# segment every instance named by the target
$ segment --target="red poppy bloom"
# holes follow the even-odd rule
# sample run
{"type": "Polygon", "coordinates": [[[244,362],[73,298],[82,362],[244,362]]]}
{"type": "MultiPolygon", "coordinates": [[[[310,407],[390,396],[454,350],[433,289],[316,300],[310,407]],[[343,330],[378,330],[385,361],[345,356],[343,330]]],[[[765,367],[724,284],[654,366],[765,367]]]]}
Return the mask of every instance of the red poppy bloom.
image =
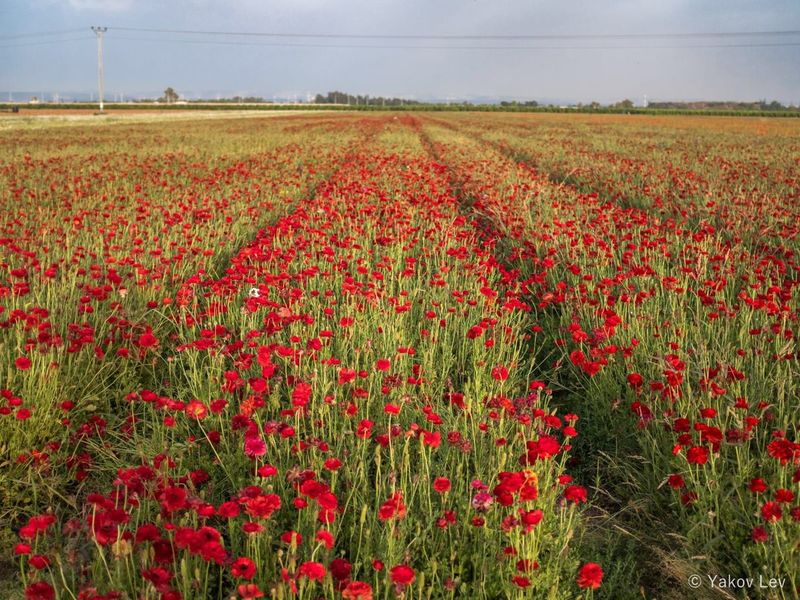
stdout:
{"type": "Polygon", "coordinates": [[[342,592],[342,598],[345,600],[373,600],[372,588],[371,585],[365,582],[357,581],[349,582],[342,592]]]}
{"type": "Polygon", "coordinates": [[[604,573],[600,565],[596,563],[586,563],[580,568],[577,579],[577,583],[580,588],[587,589],[598,589],[601,585],[604,573]]]}
{"type": "Polygon", "coordinates": [[[776,522],[780,520],[782,516],[782,509],[779,503],[771,501],[767,501],[762,507],[761,512],[762,517],[765,521],[770,522],[776,522]]]}
{"type": "Polygon", "coordinates": [[[187,506],[187,498],[186,489],[179,487],[170,487],[163,491],[161,501],[161,505],[166,512],[174,512],[182,509],[187,506]]]}
{"type": "Polygon", "coordinates": [[[337,581],[345,581],[349,579],[352,569],[352,565],[345,559],[339,557],[332,560],[329,566],[333,578],[337,581]]]}
{"type": "Polygon", "coordinates": [[[218,515],[224,518],[234,518],[240,514],[239,506],[236,502],[228,501],[230,502],[225,502],[220,505],[217,511],[218,515]]]}
{"type": "Polygon", "coordinates": [[[32,567],[38,570],[41,570],[48,567],[50,563],[49,559],[45,556],[41,555],[32,555],[28,560],[28,564],[32,567]]]}
{"type": "Polygon", "coordinates": [[[281,541],[289,545],[293,544],[296,546],[300,546],[302,542],[302,535],[294,531],[287,531],[281,534],[281,541]]]}
{"type": "Polygon", "coordinates": [[[14,548],[14,554],[18,556],[27,555],[31,553],[32,549],[30,545],[25,543],[17,543],[14,548]]]}
{"type": "Polygon", "coordinates": [[[15,361],[15,365],[17,369],[22,371],[30,369],[32,363],[30,359],[26,356],[19,356],[15,361]]]}
{"type": "Polygon", "coordinates": [[[583,503],[587,501],[587,492],[585,488],[581,486],[577,485],[571,485],[564,489],[564,495],[565,499],[571,502],[578,504],[583,503]]]}
{"type": "Polygon", "coordinates": [[[702,465],[707,463],[709,456],[709,451],[707,447],[703,446],[693,446],[688,450],[687,455],[687,459],[690,464],[695,464],[702,465]]]}
{"type": "Polygon", "coordinates": [[[758,526],[752,529],[751,537],[754,543],[761,543],[765,542],[769,539],[769,535],[764,527],[758,526]]]}
{"type": "Polygon", "coordinates": [[[231,568],[231,572],[234,577],[244,579],[251,579],[255,576],[256,570],[256,564],[249,558],[245,557],[241,557],[232,563],[231,568]]]}
{"type": "Polygon", "coordinates": [[[323,579],[326,574],[326,569],[321,563],[315,562],[304,562],[298,569],[298,577],[306,577],[310,580],[314,581],[323,579]]]}
{"type": "Polygon", "coordinates": [[[312,394],[312,389],[310,385],[306,383],[299,383],[294,389],[292,393],[292,405],[296,407],[303,407],[308,405],[312,394]]]}
{"type": "Polygon", "coordinates": [[[403,496],[401,492],[394,492],[387,501],[384,502],[379,509],[378,516],[380,520],[385,521],[395,517],[398,519],[404,518],[406,514],[406,506],[403,500],[403,496]]]}
{"type": "Polygon", "coordinates": [[[257,496],[248,500],[246,504],[246,512],[252,517],[262,519],[267,519],[277,510],[281,507],[281,502],[280,497],[275,494],[268,494],[257,496]]]}
{"type": "Polygon", "coordinates": [[[246,455],[252,458],[265,455],[266,453],[266,444],[261,437],[255,436],[245,438],[244,449],[246,455]]]}
{"type": "Polygon", "coordinates": [[[520,576],[512,576],[512,580],[519,588],[528,588],[531,584],[530,579],[526,577],[520,576]]]}
{"type": "Polygon", "coordinates": [[[333,548],[334,543],[334,539],[332,534],[328,531],[323,529],[317,532],[316,540],[324,545],[328,549],[333,548]]]}
{"type": "Polygon", "coordinates": [[[679,474],[671,474],[668,478],[668,485],[674,489],[680,489],[685,487],[685,481],[683,477],[679,474]]]}
{"type": "Polygon", "coordinates": [[[445,493],[451,489],[451,484],[449,479],[445,477],[437,477],[433,483],[433,487],[435,491],[441,494],[445,493]]]}
{"type": "Polygon", "coordinates": [[[491,374],[493,379],[497,381],[505,381],[508,379],[509,373],[508,369],[504,366],[500,365],[493,368],[491,374]]]}
{"type": "Polygon", "coordinates": [[[40,581],[29,584],[25,590],[25,596],[26,600],[53,600],[55,596],[54,590],[50,584],[44,581],[40,581]]]}
{"type": "Polygon", "coordinates": [[[636,388],[640,387],[643,383],[643,377],[639,374],[634,372],[627,375],[627,380],[630,386],[636,388]]]}
{"type": "Polygon", "coordinates": [[[390,577],[392,582],[399,586],[406,586],[411,584],[415,578],[415,571],[410,567],[406,565],[396,565],[390,571],[390,577]]]}
{"type": "Polygon", "coordinates": [[[140,348],[147,349],[157,347],[160,341],[153,335],[151,331],[146,331],[137,339],[137,344],[140,348]]]}
{"type": "Polygon", "coordinates": [[[237,590],[240,596],[245,600],[251,600],[251,599],[264,597],[264,592],[259,589],[258,585],[251,583],[246,584],[242,584],[238,586],[237,590]]]}

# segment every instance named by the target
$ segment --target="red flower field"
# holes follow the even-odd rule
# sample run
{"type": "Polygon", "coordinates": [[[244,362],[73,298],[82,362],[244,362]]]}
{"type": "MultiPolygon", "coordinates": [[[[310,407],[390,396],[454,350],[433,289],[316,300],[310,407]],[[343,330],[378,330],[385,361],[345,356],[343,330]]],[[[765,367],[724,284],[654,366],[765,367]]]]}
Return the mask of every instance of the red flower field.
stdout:
{"type": "Polygon", "coordinates": [[[781,585],[746,590],[749,597],[795,598],[800,591],[800,440],[798,436],[800,267],[800,124],[787,120],[510,114],[343,114],[96,125],[19,126],[0,131],[0,538],[0,575],[9,598],[77,600],[231,598],[696,598],[691,576],[778,578],[781,585]]]}

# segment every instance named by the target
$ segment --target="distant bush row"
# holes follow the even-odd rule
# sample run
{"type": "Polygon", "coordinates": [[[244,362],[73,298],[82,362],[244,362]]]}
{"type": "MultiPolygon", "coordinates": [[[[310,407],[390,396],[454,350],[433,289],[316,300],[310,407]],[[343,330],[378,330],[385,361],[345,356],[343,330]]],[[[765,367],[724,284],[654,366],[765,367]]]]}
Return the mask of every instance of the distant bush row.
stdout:
{"type": "MultiPolygon", "coordinates": [[[[225,104],[192,102],[185,104],[157,104],[141,103],[105,104],[105,110],[176,110],[180,111],[193,110],[259,110],[274,111],[279,110],[294,111],[301,110],[354,111],[449,111],[500,112],[561,113],[614,114],[645,115],[682,115],[775,117],[796,118],[800,117],[800,110],[743,110],[721,109],[670,109],[652,108],[578,107],[470,104],[425,104],[421,103],[397,106],[312,104],[225,104]]],[[[88,109],[99,110],[99,105],[95,103],[51,103],[29,104],[0,103],[0,107],[19,106],[29,109],[88,109]]]]}

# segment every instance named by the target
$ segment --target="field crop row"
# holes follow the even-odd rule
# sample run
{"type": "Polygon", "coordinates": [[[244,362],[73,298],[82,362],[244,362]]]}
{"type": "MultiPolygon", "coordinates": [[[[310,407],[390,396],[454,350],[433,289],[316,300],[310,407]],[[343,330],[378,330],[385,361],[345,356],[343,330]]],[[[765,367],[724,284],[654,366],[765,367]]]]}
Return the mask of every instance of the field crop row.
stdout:
{"type": "Polygon", "coordinates": [[[797,145],[779,125],[651,123],[529,115],[337,115],[81,127],[3,132],[0,141],[0,453],[0,489],[8,586],[29,600],[143,598],[462,598],[685,597],[731,591],[687,588],[688,576],[707,573],[781,580],[779,586],[742,592],[753,597],[793,598],[800,584],[800,444],[797,437],[798,362],[797,145]]]}

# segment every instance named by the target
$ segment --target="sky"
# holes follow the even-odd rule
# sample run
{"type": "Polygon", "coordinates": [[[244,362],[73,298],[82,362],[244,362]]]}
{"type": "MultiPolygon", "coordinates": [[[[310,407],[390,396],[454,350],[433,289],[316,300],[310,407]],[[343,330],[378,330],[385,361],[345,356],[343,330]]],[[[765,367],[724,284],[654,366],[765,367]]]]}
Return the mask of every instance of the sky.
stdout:
{"type": "Polygon", "coordinates": [[[90,25],[106,26],[104,57],[106,98],[161,94],[168,85],[187,98],[244,95],[305,98],[309,94],[333,90],[421,99],[463,99],[484,98],[571,102],[614,102],[627,97],[642,105],[643,100],[775,100],[800,104],[800,34],[703,38],[653,38],[647,34],[800,30],[800,0],[561,0],[0,0],[0,94],[41,92],[66,96],[96,91],[97,46],[90,25]],[[501,35],[603,35],[637,34],[645,37],[617,39],[599,38],[502,40],[451,39],[390,39],[386,35],[472,36],[501,35]],[[120,28],[272,33],[373,35],[377,38],[225,36],[129,31],[120,28]]]}

